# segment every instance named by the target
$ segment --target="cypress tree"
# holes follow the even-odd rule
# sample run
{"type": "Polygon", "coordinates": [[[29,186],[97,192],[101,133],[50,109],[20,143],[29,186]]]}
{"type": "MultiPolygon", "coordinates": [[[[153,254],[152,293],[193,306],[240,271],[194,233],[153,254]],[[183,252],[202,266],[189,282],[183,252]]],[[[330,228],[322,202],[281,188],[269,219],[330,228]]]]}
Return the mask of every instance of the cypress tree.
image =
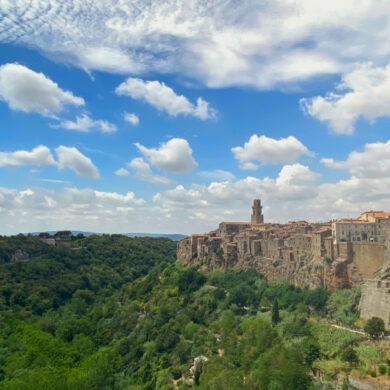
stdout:
{"type": "Polygon", "coordinates": [[[280,320],[279,312],[278,301],[279,300],[275,299],[273,304],[272,313],[272,325],[275,326],[280,320]]]}

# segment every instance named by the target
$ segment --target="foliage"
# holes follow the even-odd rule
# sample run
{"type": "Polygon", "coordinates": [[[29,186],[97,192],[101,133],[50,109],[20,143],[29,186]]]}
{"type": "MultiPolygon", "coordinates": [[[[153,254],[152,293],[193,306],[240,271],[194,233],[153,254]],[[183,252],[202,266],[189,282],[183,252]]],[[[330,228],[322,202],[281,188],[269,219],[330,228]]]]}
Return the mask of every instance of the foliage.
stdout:
{"type": "Polygon", "coordinates": [[[359,313],[358,308],[360,297],[360,289],[355,288],[353,289],[345,289],[337,290],[331,294],[326,304],[326,310],[329,318],[337,321],[342,323],[346,325],[351,325],[359,317],[359,313]]]}
{"type": "Polygon", "coordinates": [[[342,317],[336,306],[355,309],[357,292],[336,291],[331,294],[322,288],[312,290],[295,287],[283,280],[268,282],[259,272],[229,269],[225,272],[214,271],[204,275],[196,268],[188,268],[175,263],[176,244],[168,239],[130,238],[119,235],[84,236],[71,237],[81,248],[76,250],[48,246],[35,237],[0,237],[0,253],[3,264],[0,270],[0,389],[77,389],[172,389],[175,380],[179,389],[189,389],[189,376],[194,380],[193,388],[203,389],[260,389],[273,390],[312,389],[312,382],[309,372],[318,370],[330,376],[349,366],[342,359],[350,360],[345,351],[354,350],[362,364],[373,365],[383,361],[376,347],[361,345],[356,335],[318,323],[315,319],[326,315],[334,319],[342,317]],[[19,249],[34,255],[28,262],[8,264],[6,260],[19,249]],[[195,359],[203,355],[209,360],[195,359]],[[189,371],[196,361],[194,372],[189,371]]]}
{"type": "Polygon", "coordinates": [[[369,334],[371,338],[377,338],[381,335],[382,335],[385,329],[385,325],[384,320],[378,317],[371,317],[366,323],[364,327],[364,331],[369,334]]]}
{"type": "Polygon", "coordinates": [[[382,357],[380,351],[374,346],[360,345],[356,347],[356,351],[358,356],[359,361],[367,368],[368,368],[373,365],[380,363],[382,359],[382,357]]]}
{"type": "Polygon", "coordinates": [[[272,319],[271,317],[272,325],[274,326],[280,321],[279,310],[278,304],[278,300],[276,298],[273,304],[272,311],[272,319]]]}
{"type": "Polygon", "coordinates": [[[351,364],[355,364],[359,362],[358,356],[356,352],[352,347],[348,347],[342,352],[341,357],[342,360],[350,363],[351,364]]]}
{"type": "Polygon", "coordinates": [[[379,368],[379,373],[382,375],[386,374],[386,372],[387,370],[385,365],[379,365],[378,370],[379,368]]]}

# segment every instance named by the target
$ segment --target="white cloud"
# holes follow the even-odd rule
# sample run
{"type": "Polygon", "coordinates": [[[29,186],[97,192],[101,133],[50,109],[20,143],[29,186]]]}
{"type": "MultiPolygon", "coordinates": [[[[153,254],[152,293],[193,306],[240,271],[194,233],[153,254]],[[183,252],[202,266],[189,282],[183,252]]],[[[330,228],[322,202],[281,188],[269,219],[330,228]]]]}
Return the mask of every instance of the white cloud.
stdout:
{"type": "Polygon", "coordinates": [[[110,201],[124,203],[131,203],[137,205],[142,205],[146,202],[142,199],[136,199],[134,192],[128,192],[124,195],[118,193],[112,192],[106,192],[98,191],[94,190],[94,193],[97,198],[101,200],[105,200],[110,201]]]}
{"type": "Polygon", "coordinates": [[[379,179],[382,178],[390,178],[390,140],[385,143],[380,142],[376,143],[366,144],[363,152],[355,151],[351,152],[345,161],[336,161],[332,158],[324,158],[320,161],[327,167],[336,170],[348,170],[352,176],[359,178],[368,178],[366,179],[375,178],[379,179]]]}
{"type": "Polygon", "coordinates": [[[113,232],[172,232],[185,233],[204,232],[215,228],[222,220],[237,221],[248,221],[250,217],[252,200],[261,197],[266,222],[285,222],[292,220],[324,221],[334,218],[357,216],[366,209],[390,210],[390,177],[359,177],[355,176],[333,183],[318,184],[319,175],[301,164],[284,165],[276,177],[249,177],[231,182],[223,181],[213,182],[206,186],[194,184],[188,187],[179,185],[174,188],[159,192],[153,198],[154,202],[146,202],[142,199],[137,198],[133,192],[124,193],[106,192],[89,189],[63,188],[56,190],[37,188],[27,188],[23,190],[0,188],[0,234],[10,234],[19,232],[64,229],[113,232]]]}
{"type": "Polygon", "coordinates": [[[31,151],[21,150],[13,152],[0,152],[0,167],[11,166],[38,165],[36,166],[47,165],[55,165],[55,162],[49,148],[40,144],[31,151]]]}
{"type": "Polygon", "coordinates": [[[93,69],[126,74],[134,74],[150,72],[173,73],[180,77],[199,81],[209,86],[220,87],[243,85],[268,89],[281,84],[295,83],[321,75],[333,74],[347,71],[354,63],[372,61],[377,64],[387,63],[390,55],[390,44],[387,40],[389,30],[390,10],[386,0],[348,1],[329,0],[316,5],[310,0],[260,2],[253,0],[238,2],[233,0],[207,2],[199,0],[180,2],[175,0],[130,2],[111,0],[88,2],[77,0],[36,0],[27,4],[23,1],[3,0],[0,5],[2,19],[1,42],[11,42],[36,47],[51,57],[75,64],[85,69],[93,69]]]}
{"type": "Polygon", "coordinates": [[[254,198],[261,198],[265,208],[266,220],[286,221],[297,216],[303,219],[297,212],[297,206],[306,204],[309,200],[315,198],[318,194],[317,182],[319,175],[301,164],[284,165],[276,178],[258,178],[249,176],[244,179],[237,180],[232,182],[226,181],[213,182],[208,185],[198,185],[194,184],[188,188],[179,185],[172,189],[157,193],[153,199],[155,203],[171,214],[179,226],[184,224],[192,232],[196,231],[200,232],[214,228],[229,215],[229,221],[248,221],[250,217],[250,208],[254,198]],[[209,216],[205,221],[197,217],[201,214],[209,216]]]}
{"type": "Polygon", "coordinates": [[[187,172],[195,168],[197,165],[192,155],[192,150],[188,143],[185,139],[178,138],[174,138],[162,144],[158,149],[152,148],[148,148],[138,143],[135,144],[136,146],[146,159],[150,162],[152,166],[164,171],[168,171],[178,173],[182,173],[187,172]]]}
{"type": "Polygon", "coordinates": [[[118,48],[103,46],[98,46],[94,47],[87,47],[86,49],[77,51],[75,53],[84,68],[91,69],[97,69],[109,72],[130,73],[138,73],[144,70],[144,66],[140,63],[135,62],[132,58],[131,54],[125,52],[118,48]]]}
{"type": "Polygon", "coordinates": [[[187,190],[182,185],[178,185],[175,189],[165,191],[156,194],[154,198],[155,202],[161,202],[166,206],[174,206],[178,208],[196,207],[211,207],[213,206],[224,207],[233,203],[246,200],[250,202],[254,198],[261,197],[269,201],[294,199],[299,200],[307,199],[315,195],[315,189],[313,185],[317,182],[318,174],[313,172],[306,166],[300,164],[284,165],[276,179],[266,177],[262,179],[249,176],[247,178],[238,180],[234,182],[225,181],[219,182],[212,182],[208,186],[202,185],[194,185],[187,190]]]}
{"type": "Polygon", "coordinates": [[[390,65],[383,67],[376,67],[369,63],[367,64],[361,64],[355,69],[343,75],[341,84],[337,86],[337,92],[328,93],[325,97],[318,96],[308,99],[301,99],[301,104],[305,112],[317,119],[321,121],[327,122],[331,130],[337,134],[353,134],[356,121],[361,117],[371,122],[377,118],[386,117],[390,117],[390,65]]]}
{"type": "Polygon", "coordinates": [[[125,112],[124,115],[124,120],[128,122],[133,126],[138,126],[140,121],[139,122],[139,118],[135,113],[131,113],[125,112]]]}
{"type": "Polygon", "coordinates": [[[143,158],[134,158],[128,165],[129,168],[133,169],[137,178],[143,181],[148,182],[152,184],[165,186],[169,185],[173,182],[166,177],[153,174],[149,165],[143,158]]]}
{"type": "Polygon", "coordinates": [[[184,95],[177,95],[173,89],[158,81],[146,81],[136,78],[129,78],[115,89],[118,95],[127,95],[134,99],[144,101],[161,111],[166,111],[170,116],[187,115],[197,117],[203,120],[209,119],[215,117],[216,111],[210,107],[209,103],[198,97],[196,105],[192,104],[184,95]]]}
{"type": "Polygon", "coordinates": [[[224,181],[231,181],[235,179],[235,175],[232,173],[228,171],[217,169],[216,170],[208,171],[202,171],[198,173],[198,175],[204,178],[208,179],[224,181]]]}
{"type": "Polygon", "coordinates": [[[93,163],[91,159],[82,154],[79,150],[74,147],[59,146],[55,149],[58,159],[58,169],[64,169],[68,168],[71,169],[79,176],[92,179],[99,179],[100,177],[98,170],[93,163]]]}
{"type": "Polygon", "coordinates": [[[42,73],[38,73],[22,65],[15,63],[9,63],[0,66],[0,98],[8,104],[11,109],[18,110],[28,113],[34,112],[42,115],[49,116],[62,111],[65,105],[72,105],[79,106],[84,105],[84,99],[80,97],[75,96],[69,91],[62,90],[57,84],[48,78],[42,73]]]}
{"type": "Polygon", "coordinates": [[[121,168],[115,171],[115,175],[122,177],[130,176],[130,172],[126,169],[125,168],[121,168]]]}
{"type": "Polygon", "coordinates": [[[83,132],[88,132],[92,129],[95,128],[99,130],[103,133],[111,133],[117,130],[117,126],[105,120],[93,120],[90,116],[86,114],[82,114],[81,116],[77,116],[75,121],[68,120],[62,121],[57,125],[52,126],[52,127],[83,132]]]}
{"type": "Polygon", "coordinates": [[[313,154],[302,143],[293,136],[282,138],[278,140],[264,136],[252,135],[247,143],[245,143],[243,148],[239,146],[231,148],[235,159],[239,160],[239,166],[241,169],[252,170],[258,169],[258,165],[253,161],[263,164],[280,164],[293,162],[302,155],[307,155],[311,156],[313,154]]]}
{"type": "Polygon", "coordinates": [[[146,203],[143,199],[137,198],[132,191],[124,194],[112,192],[104,192],[91,189],[64,188],[58,189],[28,188],[23,190],[9,189],[0,186],[0,234],[15,234],[21,232],[25,232],[68,229],[101,232],[115,232],[144,231],[150,228],[153,214],[155,215],[154,222],[157,230],[160,226],[161,212],[146,203]]]}

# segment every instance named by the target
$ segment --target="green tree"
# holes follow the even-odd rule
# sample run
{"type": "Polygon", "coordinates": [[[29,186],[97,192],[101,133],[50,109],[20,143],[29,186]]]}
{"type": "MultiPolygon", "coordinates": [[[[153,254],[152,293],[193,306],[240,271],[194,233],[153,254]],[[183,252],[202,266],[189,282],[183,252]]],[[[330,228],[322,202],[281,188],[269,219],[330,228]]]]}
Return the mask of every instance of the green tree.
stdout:
{"type": "Polygon", "coordinates": [[[347,347],[342,353],[341,358],[342,360],[350,363],[351,364],[357,364],[359,361],[358,356],[356,352],[352,347],[347,347]]]}
{"type": "Polygon", "coordinates": [[[371,338],[377,338],[381,335],[382,335],[385,329],[385,325],[383,319],[382,319],[378,317],[371,317],[367,322],[364,327],[364,331],[369,334],[371,338]]]}
{"type": "Polygon", "coordinates": [[[279,309],[278,301],[279,300],[275,299],[273,304],[272,311],[272,323],[274,327],[280,320],[279,309]]]}

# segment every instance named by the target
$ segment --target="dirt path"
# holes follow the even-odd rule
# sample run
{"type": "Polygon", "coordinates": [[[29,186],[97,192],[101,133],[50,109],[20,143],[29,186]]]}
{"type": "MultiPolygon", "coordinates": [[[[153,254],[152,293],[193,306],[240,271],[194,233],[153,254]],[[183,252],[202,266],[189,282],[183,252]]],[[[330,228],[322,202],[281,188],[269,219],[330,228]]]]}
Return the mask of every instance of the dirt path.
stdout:
{"type": "Polygon", "coordinates": [[[348,331],[352,333],[363,335],[368,337],[368,336],[365,332],[351,329],[346,327],[334,324],[328,323],[330,326],[335,328],[344,330],[348,331]]]}

